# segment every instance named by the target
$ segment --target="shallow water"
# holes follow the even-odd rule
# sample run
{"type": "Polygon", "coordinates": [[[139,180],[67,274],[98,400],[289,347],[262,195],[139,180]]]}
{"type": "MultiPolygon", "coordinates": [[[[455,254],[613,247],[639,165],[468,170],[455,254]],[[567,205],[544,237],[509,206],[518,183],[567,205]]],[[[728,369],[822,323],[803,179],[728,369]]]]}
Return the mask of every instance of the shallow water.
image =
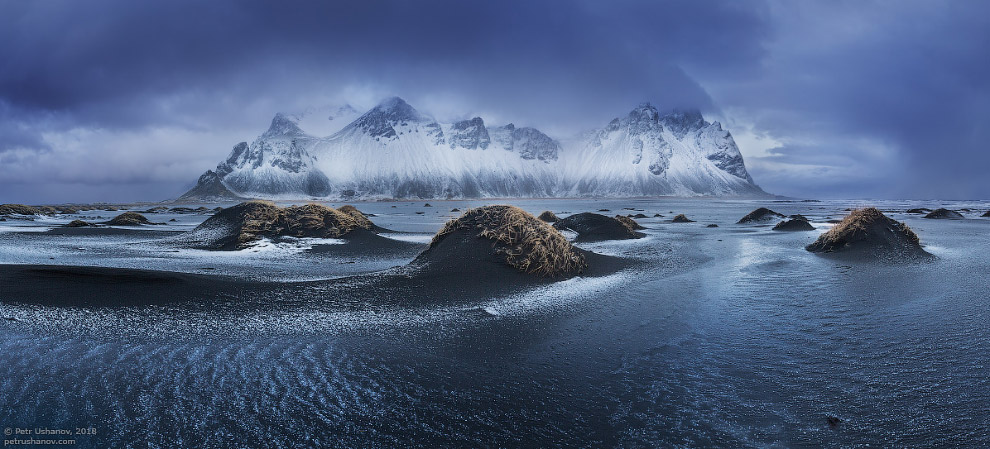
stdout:
{"type": "MultiPolygon", "coordinates": [[[[524,200],[511,202],[537,214],[546,208],[559,214],[611,208],[611,213],[660,213],[666,217],[638,220],[648,228],[646,239],[580,245],[587,250],[645,261],[617,274],[596,278],[577,278],[503,297],[484,297],[468,304],[387,309],[275,308],[232,314],[161,306],[118,310],[86,310],[0,303],[0,314],[18,321],[0,321],[0,423],[5,427],[96,428],[96,436],[77,436],[77,447],[250,447],[446,445],[468,446],[781,447],[977,447],[990,445],[990,339],[986,301],[990,283],[990,219],[978,218],[988,203],[872,202],[886,212],[916,207],[973,208],[965,221],[929,220],[895,211],[887,214],[912,226],[936,262],[893,266],[832,261],[803,250],[820,232],[778,233],[766,226],[734,225],[739,218],[762,204],[784,214],[804,213],[822,231],[862,201],[796,202],[639,199],[635,200],[524,200]],[[676,213],[684,213],[697,223],[669,224],[676,213]],[[836,427],[826,423],[828,415],[842,420],[836,427]]],[[[168,252],[153,236],[71,237],[11,232],[0,228],[0,263],[78,264],[198,272],[252,279],[318,279],[370,272],[405,263],[413,256],[377,260],[308,254],[304,242],[267,246],[254,253],[168,252]]],[[[425,243],[444,221],[481,202],[431,201],[432,209],[420,202],[358,204],[378,225],[401,232],[395,238],[425,243]]],[[[169,229],[190,229],[206,216],[161,214],[151,221],[178,218],[169,229]]],[[[28,227],[54,226],[50,219],[28,227]]]]}

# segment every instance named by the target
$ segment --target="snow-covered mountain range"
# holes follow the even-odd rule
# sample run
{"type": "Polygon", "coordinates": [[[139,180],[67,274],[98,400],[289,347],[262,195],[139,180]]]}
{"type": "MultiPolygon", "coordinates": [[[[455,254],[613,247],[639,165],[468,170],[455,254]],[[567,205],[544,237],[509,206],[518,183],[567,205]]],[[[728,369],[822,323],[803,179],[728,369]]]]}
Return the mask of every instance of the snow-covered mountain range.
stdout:
{"type": "Polygon", "coordinates": [[[268,130],[252,142],[237,143],[226,160],[200,177],[199,184],[180,198],[185,200],[248,197],[283,199],[316,198],[467,198],[490,197],[626,197],[666,195],[687,196],[745,196],[766,195],[751,179],[732,136],[717,123],[708,123],[697,110],[662,113],[650,104],[639,105],[624,117],[614,119],[604,127],[567,141],[566,145],[536,129],[512,125],[488,126],[481,117],[443,124],[393,96],[360,116],[349,106],[335,110],[333,132],[327,138],[310,135],[300,127],[300,117],[277,113],[268,130]]]}

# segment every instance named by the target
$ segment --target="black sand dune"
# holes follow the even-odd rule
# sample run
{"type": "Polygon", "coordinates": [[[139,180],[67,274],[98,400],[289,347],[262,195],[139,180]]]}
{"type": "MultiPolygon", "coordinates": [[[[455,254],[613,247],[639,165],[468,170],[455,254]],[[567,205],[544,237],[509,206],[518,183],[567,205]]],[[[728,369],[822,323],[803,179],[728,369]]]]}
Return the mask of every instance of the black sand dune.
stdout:
{"type": "MultiPolygon", "coordinates": [[[[358,309],[393,306],[447,305],[469,303],[491,297],[513,293],[578,275],[588,277],[607,275],[630,266],[635,262],[585,251],[574,247],[556,230],[525,212],[510,206],[490,206],[466,212],[464,216],[450,222],[436,236],[433,243],[408,265],[376,273],[329,280],[286,283],[247,281],[215,276],[114,268],[61,266],[0,265],[0,302],[80,307],[109,307],[167,305],[188,308],[207,308],[213,313],[273,308],[312,307],[336,309],[358,309]]],[[[357,235],[367,239],[355,246],[367,245],[357,251],[365,254],[389,240],[362,229],[357,235]]]]}
{"type": "Polygon", "coordinates": [[[637,232],[618,219],[594,213],[586,212],[569,216],[554,223],[553,227],[559,230],[570,230],[578,234],[576,241],[585,242],[642,238],[644,234],[637,232]]]}
{"type": "Polygon", "coordinates": [[[736,224],[757,224],[755,223],[764,224],[774,222],[782,218],[785,218],[785,215],[779,213],[764,207],[757,208],[739,220],[736,224]]]}
{"type": "Polygon", "coordinates": [[[233,281],[221,277],[132,269],[69,266],[35,265],[0,265],[0,301],[11,303],[26,303],[56,306],[87,307],[108,307],[141,306],[156,304],[172,304],[190,301],[203,301],[215,299],[221,293],[235,294],[245,290],[257,290],[259,283],[247,281],[233,281]]]}
{"type": "Polygon", "coordinates": [[[65,225],[63,226],[69,228],[85,227],[89,227],[96,226],[95,224],[87,222],[82,220],[76,219],[65,225]]]}
{"type": "Polygon", "coordinates": [[[135,212],[125,212],[108,221],[103,223],[103,224],[111,226],[129,226],[144,225],[159,224],[157,223],[153,223],[139,213],[135,212]]]}
{"type": "Polygon", "coordinates": [[[265,238],[276,240],[285,237],[335,238],[360,240],[369,233],[374,234],[386,230],[375,225],[362,213],[352,206],[346,206],[336,209],[316,204],[311,204],[281,208],[270,202],[260,201],[249,201],[219,211],[184,236],[185,243],[193,247],[220,250],[234,250],[246,248],[256,241],[265,238]]]}
{"type": "Polygon", "coordinates": [[[853,210],[848,216],[830,230],[824,233],[813,243],[805,248],[811,252],[820,253],[852,259],[871,260],[880,260],[892,262],[926,260],[934,257],[922,248],[919,237],[906,225],[891,219],[875,208],[853,210]]]}
{"type": "Polygon", "coordinates": [[[493,264],[513,268],[516,272],[545,277],[569,277],[581,273],[587,266],[584,255],[573,246],[558,230],[517,207],[499,205],[471,209],[458,218],[450,221],[435,235],[429,247],[413,261],[412,265],[425,268],[429,271],[451,272],[468,269],[473,273],[477,270],[471,265],[489,266],[493,264]]]}
{"type": "Polygon", "coordinates": [[[951,219],[953,220],[964,219],[964,216],[958,212],[953,210],[943,208],[939,208],[927,214],[922,218],[931,219],[951,219]]]}
{"type": "Polygon", "coordinates": [[[421,243],[402,241],[384,237],[372,231],[363,229],[355,229],[346,235],[347,244],[316,244],[306,252],[313,254],[328,254],[340,257],[414,257],[428,245],[421,243]]]}
{"type": "MultiPolygon", "coordinates": [[[[94,236],[144,236],[150,238],[158,238],[173,237],[181,234],[185,231],[158,229],[151,227],[144,229],[127,229],[104,226],[63,227],[54,228],[48,231],[38,234],[49,235],[77,236],[81,237],[94,236]]],[[[25,232],[21,235],[27,235],[32,233],[25,232]]]]}

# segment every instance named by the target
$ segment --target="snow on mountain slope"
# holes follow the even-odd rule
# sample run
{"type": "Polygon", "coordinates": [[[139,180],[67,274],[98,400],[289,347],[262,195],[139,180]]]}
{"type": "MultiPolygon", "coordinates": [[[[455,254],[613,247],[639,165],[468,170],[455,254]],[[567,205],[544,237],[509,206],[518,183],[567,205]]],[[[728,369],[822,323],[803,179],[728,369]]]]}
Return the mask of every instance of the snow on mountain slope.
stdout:
{"type": "Polygon", "coordinates": [[[626,117],[612,120],[606,127],[588,134],[569,145],[563,156],[564,188],[567,196],[632,196],[675,195],[679,196],[763,194],[746,171],[741,155],[730,134],[722,130],[720,124],[705,122],[698,111],[676,111],[663,115],[651,104],[643,104],[634,109],[626,117]]]}
{"type": "Polygon", "coordinates": [[[269,130],[249,145],[241,142],[215,171],[225,185],[237,195],[272,198],[328,197],[335,198],[440,198],[485,197],[766,195],[752,181],[731,135],[717,123],[706,122],[698,111],[675,111],[664,115],[648,103],[641,105],[622,118],[611,121],[608,125],[563,145],[536,129],[512,125],[488,127],[481,117],[442,124],[395,96],[381,103],[328,137],[318,138],[305,133],[298,125],[299,118],[277,114],[269,130]]]}
{"type": "MultiPolygon", "coordinates": [[[[517,152],[516,147],[529,151],[528,138],[514,137],[493,142],[488,129],[481,118],[444,125],[416,110],[399,98],[392,98],[379,105],[336,134],[319,142],[312,150],[318,159],[317,166],[332,180],[337,191],[372,197],[411,197],[426,198],[508,196],[552,196],[558,181],[555,171],[543,161],[517,152]]],[[[534,130],[546,142],[557,145],[548,137],[534,130]]]]}
{"type": "Polygon", "coordinates": [[[228,158],[218,166],[216,171],[223,179],[224,184],[233,191],[242,195],[263,197],[270,196],[325,196],[332,193],[331,184],[328,178],[313,166],[314,160],[311,149],[318,139],[303,132],[294,121],[282,114],[276,114],[269,129],[250,145],[243,142],[235,146],[228,158]]]}

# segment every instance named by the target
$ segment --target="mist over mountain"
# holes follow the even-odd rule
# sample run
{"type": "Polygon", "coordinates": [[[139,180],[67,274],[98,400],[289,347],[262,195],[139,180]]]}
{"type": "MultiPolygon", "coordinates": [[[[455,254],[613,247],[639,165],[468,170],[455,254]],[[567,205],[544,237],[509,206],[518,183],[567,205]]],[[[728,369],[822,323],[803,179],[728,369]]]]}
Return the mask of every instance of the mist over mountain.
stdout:
{"type": "Polygon", "coordinates": [[[199,184],[180,198],[185,200],[225,198],[231,196],[281,199],[310,198],[470,198],[493,197],[626,197],[667,195],[686,196],[749,196],[766,194],[755,184],[732,137],[718,122],[710,123],[696,110],[661,111],[647,102],[598,129],[565,139],[556,139],[533,127],[487,124],[481,116],[444,124],[397,97],[391,97],[359,116],[350,106],[332,120],[353,120],[329,136],[313,136],[299,125],[300,118],[278,112],[267,130],[250,143],[237,143],[225,160],[199,178],[199,184]]]}

